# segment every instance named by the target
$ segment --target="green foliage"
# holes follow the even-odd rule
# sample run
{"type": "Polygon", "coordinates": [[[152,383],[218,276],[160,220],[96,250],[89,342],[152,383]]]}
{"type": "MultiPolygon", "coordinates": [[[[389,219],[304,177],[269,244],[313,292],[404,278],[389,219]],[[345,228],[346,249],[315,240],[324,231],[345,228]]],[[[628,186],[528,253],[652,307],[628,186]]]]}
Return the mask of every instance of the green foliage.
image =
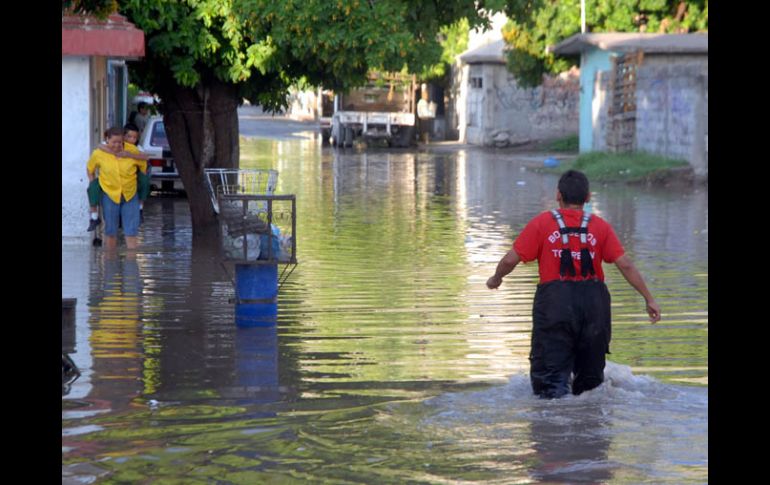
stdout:
{"type": "Polygon", "coordinates": [[[135,96],[137,96],[141,90],[137,85],[133,83],[129,83],[128,85],[127,92],[127,98],[129,103],[131,103],[135,96]]]}
{"type": "MultiPolygon", "coordinates": [[[[311,0],[278,2],[263,0],[244,0],[239,2],[239,11],[245,22],[245,29],[255,38],[269,38],[274,46],[281,46],[273,54],[276,68],[280,67],[291,79],[304,74],[311,84],[325,86],[335,90],[344,91],[362,84],[370,70],[418,73],[445,60],[444,46],[451,50],[457,49],[461,29],[484,23],[470,2],[455,1],[442,3],[440,10],[434,2],[367,1],[363,0],[311,0]],[[465,16],[471,21],[457,22],[465,16]]],[[[443,75],[439,66],[436,73],[431,67],[426,70],[436,77],[443,75]]]]}
{"type": "Polygon", "coordinates": [[[164,67],[172,72],[175,80],[180,86],[193,87],[207,75],[212,74],[221,80],[235,83],[247,80],[250,73],[247,65],[246,52],[250,45],[241,32],[238,18],[233,11],[232,2],[228,0],[201,2],[197,1],[171,2],[140,0],[128,0],[121,3],[121,10],[136,26],[145,32],[147,47],[147,60],[141,62],[158,69],[164,67]]]}
{"type": "Polygon", "coordinates": [[[540,58],[524,50],[515,49],[508,52],[507,57],[507,67],[515,76],[519,85],[524,88],[532,88],[540,85],[547,68],[540,58]]]}
{"type": "Polygon", "coordinates": [[[577,152],[579,148],[579,135],[571,135],[566,137],[554,140],[550,142],[546,145],[545,150],[551,151],[568,152],[577,152]]]}
{"type": "Polygon", "coordinates": [[[593,181],[612,182],[616,181],[633,182],[661,177],[671,170],[689,166],[686,161],[667,158],[642,152],[628,153],[589,152],[581,155],[572,162],[564,164],[555,171],[561,173],[568,169],[575,169],[584,172],[589,179],[593,181]]]}
{"type": "Polygon", "coordinates": [[[440,61],[422,70],[418,77],[420,81],[441,81],[445,82],[451,72],[451,67],[455,62],[456,57],[467,49],[470,27],[467,19],[464,18],[451,25],[442,27],[439,32],[439,40],[442,50],[440,61]]]}
{"type": "MultiPolygon", "coordinates": [[[[243,97],[269,108],[282,108],[288,87],[302,79],[310,85],[320,85],[342,91],[364,84],[369,70],[424,72],[430,77],[441,77],[453,56],[464,48],[464,36],[469,28],[489,24],[472,2],[457,0],[442,2],[440,9],[434,1],[405,2],[398,0],[284,0],[221,0],[168,2],[159,0],[126,0],[120,4],[120,11],[145,32],[147,47],[146,58],[134,65],[141,86],[154,87],[159,81],[159,72],[169,70],[178,86],[194,87],[212,77],[238,85],[243,97]]],[[[504,0],[478,1],[482,9],[499,10],[504,7],[504,0]]]]}
{"type": "MultiPolygon", "coordinates": [[[[571,36],[580,32],[580,0],[561,0],[557,2],[544,0],[508,0],[506,12],[511,19],[504,29],[503,36],[508,46],[507,62],[509,69],[523,87],[534,87],[541,83],[543,74],[562,72],[579,61],[575,58],[559,58],[545,52],[547,47],[554,45],[571,36]]],[[[587,32],[661,32],[670,33],[708,30],[708,0],[585,0],[587,32]]]]}
{"type": "Polygon", "coordinates": [[[91,15],[100,19],[104,19],[118,10],[118,5],[116,0],[62,0],[62,14],[67,13],[85,15],[91,15]]]}

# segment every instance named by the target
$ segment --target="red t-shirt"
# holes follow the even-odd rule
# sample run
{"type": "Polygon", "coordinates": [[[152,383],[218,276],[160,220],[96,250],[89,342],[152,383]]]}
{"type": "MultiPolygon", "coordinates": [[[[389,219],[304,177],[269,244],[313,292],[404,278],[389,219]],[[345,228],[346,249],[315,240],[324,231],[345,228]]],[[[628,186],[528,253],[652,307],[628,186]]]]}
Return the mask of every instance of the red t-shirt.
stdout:
{"type": "MultiPolygon", "coordinates": [[[[561,279],[559,271],[563,244],[558,225],[550,211],[546,211],[532,219],[514,242],[513,248],[524,263],[538,259],[540,279],[540,283],[561,279]]],[[[592,257],[596,276],[600,281],[604,280],[601,262],[611,263],[624,254],[624,250],[611,225],[593,213],[588,224],[587,245],[592,257]]],[[[579,234],[569,234],[569,242],[576,271],[576,277],[568,276],[564,279],[582,279],[580,268],[580,253],[581,247],[579,234]]],[[[567,227],[578,228],[581,223],[583,211],[578,209],[559,209],[567,227]]]]}

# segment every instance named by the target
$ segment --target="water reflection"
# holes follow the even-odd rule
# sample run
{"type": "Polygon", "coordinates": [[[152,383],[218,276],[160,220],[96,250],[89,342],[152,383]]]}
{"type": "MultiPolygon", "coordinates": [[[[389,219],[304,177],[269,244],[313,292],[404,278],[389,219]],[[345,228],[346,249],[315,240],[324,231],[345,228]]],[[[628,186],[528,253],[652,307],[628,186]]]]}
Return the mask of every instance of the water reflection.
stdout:
{"type": "Polygon", "coordinates": [[[277,329],[275,325],[270,326],[244,327],[238,327],[235,335],[236,349],[236,368],[235,379],[232,387],[222,394],[227,397],[238,397],[241,404],[270,403],[277,401],[281,398],[279,386],[277,329]]]}
{"type": "MultiPolygon", "coordinates": [[[[606,272],[613,297],[613,360],[664,381],[649,389],[636,380],[627,393],[610,383],[587,399],[553,405],[533,400],[527,376],[532,300],[537,279],[537,265],[523,265],[499,292],[489,292],[483,282],[531,216],[555,206],[556,176],[532,173],[524,162],[501,152],[470,150],[448,153],[376,150],[326,150],[310,138],[289,141],[243,140],[243,167],[279,169],[278,192],[297,194],[299,266],[280,291],[276,326],[239,328],[234,323],[232,267],[222,265],[215,249],[191,248],[192,233],[185,199],[157,198],[147,201],[140,250],[133,260],[123,253],[111,261],[96,253],[86,294],[73,294],[89,301],[87,324],[77,335],[91,343],[73,354],[93,388],[82,402],[64,398],[67,415],[67,463],[91,462],[110,471],[115,482],[150,476],[194,482],[351,481],[362,483],[517,482],[637,482],[654,475],[667,484],[701,480],[707,468],[705,392],[686,393],[678,382],[707,383],[707,190],[662,191],[644,187],[593,186],[594,210],[612,222],[663,306],[666,321],[647,326],[642,303],[612,267],[606,272]],[[455,398],[453,393],[480,386],[489,390],[455,398]],[[664,447],[668,458],[646,452],[664,447]],[[639,454],[623,451],[630,446],[645,451],[639,454]]],[[[71,294],[69,282],[63,279],[63,294],[71,294]]]]}
{"type": "Polygon", "coordinates": [[[80,372],[76,365],[69,355],[68,353],[62,352],[62,396],[65,396],[69,394],[73,383],[81,376],[80,372]]]}
{"type": "Polygon", "coordinates": [[[121,254],[105,251],[101,260],[100,280],[93,281],[95,288],[89,300],[90,317],[89,322],[91,329],[90,337],[91,351],[93,357],[92,372],[92,380],[95,385],[89,397],[93,399],[110,401],[114,410],[126,408],[132,398],[139,395],[142,391],[141,378],[143,355],[140,337],[142,329],[141,317],[142,305],[142,283],[135,254],[121,254]]]}
{"type": "Polygon", "coordinates": [[[532,420],[529,427],[531,446],[534,451],[534,463],[530,473],[538,482],[549,483],[585,483],[602,484],[613,478],[612,466],[608,461],[608,454],[612,440],[611,420],[604,415],[605,411],[601,406],[582,408],[571,414],[563,409],[546,411],[532,420]]]}
{"type": "Polygon", "coordinates": [[[62,396],[69,394],[72,384],[81,376],[80,372],[75,363],[69,355],[76,351],[76,300],[71,298],[62,298],[62,331],[61,335],[62,339],[62,396]]]}

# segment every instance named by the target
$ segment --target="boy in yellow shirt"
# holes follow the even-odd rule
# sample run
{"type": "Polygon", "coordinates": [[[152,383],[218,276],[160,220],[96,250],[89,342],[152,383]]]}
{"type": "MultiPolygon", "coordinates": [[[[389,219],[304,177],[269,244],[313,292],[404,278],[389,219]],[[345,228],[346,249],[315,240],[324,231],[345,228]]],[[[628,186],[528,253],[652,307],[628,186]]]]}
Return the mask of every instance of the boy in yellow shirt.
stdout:
{"type": "Polygon", "coordinates": [[[150,181],[147,172],[147,160],[150,158],[149,155],[144,154],[136,147],[139,137],[139,130],[136,125],[130,123],[124,126],[124,133],[123,137],[125,150],[133,155],[129,157],[140,161],[140,171],[137,173],[137,177],[140,213],[140,223],[144,222],[143,217],[143,205],[150,192],[150,181]]]}

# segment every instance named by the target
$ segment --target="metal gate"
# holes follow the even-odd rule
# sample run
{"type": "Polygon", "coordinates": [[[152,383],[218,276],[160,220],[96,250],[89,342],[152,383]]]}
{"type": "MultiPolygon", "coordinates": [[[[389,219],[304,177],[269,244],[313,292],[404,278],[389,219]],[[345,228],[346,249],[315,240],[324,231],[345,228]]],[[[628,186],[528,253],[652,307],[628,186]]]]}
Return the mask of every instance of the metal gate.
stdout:
{"type": "Polygon", "coordinates": [[[637,70],[643,59],[643,52],[637,52],[611,58],[612,65],[611,69],[606,137],[607,151],[617,153],[630,152],[635,150],[636,141],[635,137],[636,127],[636,96],[637,70]]]}

